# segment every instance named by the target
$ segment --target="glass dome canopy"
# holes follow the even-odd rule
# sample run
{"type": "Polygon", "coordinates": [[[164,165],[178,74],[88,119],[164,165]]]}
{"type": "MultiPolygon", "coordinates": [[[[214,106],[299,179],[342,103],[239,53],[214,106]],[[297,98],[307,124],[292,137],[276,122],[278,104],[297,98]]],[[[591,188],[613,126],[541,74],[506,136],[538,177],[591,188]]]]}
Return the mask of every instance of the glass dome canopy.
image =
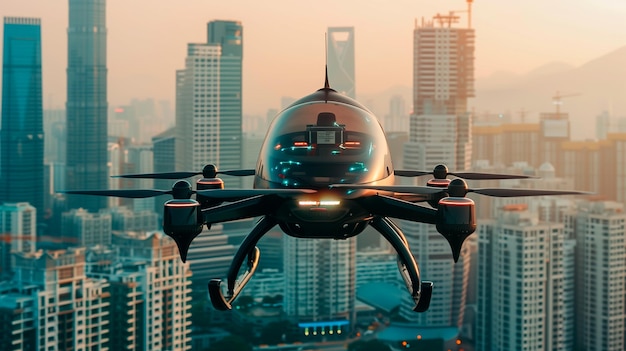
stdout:
{"type": "Polygon", "coordinates": [[[320,188],[339,183],[370,183],[385,178],[393,173],[386,137],[379,122],[373,114],[355,101],[337,93],[330,89],[320,89],[319,91],[298,101],[280,113],[271,124],[259,156],[257,172],[262,180],[268,182],[267,187],[295,187],[320,188]]]}

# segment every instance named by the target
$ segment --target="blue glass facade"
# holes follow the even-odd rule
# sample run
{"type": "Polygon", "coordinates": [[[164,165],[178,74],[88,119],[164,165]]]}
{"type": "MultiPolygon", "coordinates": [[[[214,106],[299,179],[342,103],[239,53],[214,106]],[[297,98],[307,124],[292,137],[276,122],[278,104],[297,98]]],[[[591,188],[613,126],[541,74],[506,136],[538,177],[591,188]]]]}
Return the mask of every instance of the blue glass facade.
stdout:
{"type": "MultiPolygon", "coordinates": [[[[106,0],[69,0],[69,7],[67,88],[66,112],[67,116],[66,185],[68,190],[108,189],[107,148],[107,112],[108,108],[107,93],[106,40],[106,0]]],[[[107,199],[102,197],[73,195],[67,198],[70,209],[81,207],[93,212],[106,207],[107,199]]]]}
{"type": "Polygon", "coordinates": [[[2,94],[2,121],[0,129],[0,202],[28,202],[37,209],[38,217],[42,218],[44,212],[43,205],[43,193],[44,171],[43,162],[44,140],[43,129],[41,43],[41,29],[40,20],[35,18],[4,17],[2,94]]]}
{"type": "MultiPolygon", "coordinates": [[[[243,49],[243,27],[241,22],[216,20],[208,23],[208,44],[217,44],[221,46],[222,53],[220,58],[219,81],[220,100],[219,115],[219,142],[220,148],[218,168],[222,170],[242,168],[242,71],[243,49]]],[[[224,177],[225,187],[230,188],[241,188],[241,177],[224,177]]],[[[207,163],[215,161],[207,160],[207,163]]]]}

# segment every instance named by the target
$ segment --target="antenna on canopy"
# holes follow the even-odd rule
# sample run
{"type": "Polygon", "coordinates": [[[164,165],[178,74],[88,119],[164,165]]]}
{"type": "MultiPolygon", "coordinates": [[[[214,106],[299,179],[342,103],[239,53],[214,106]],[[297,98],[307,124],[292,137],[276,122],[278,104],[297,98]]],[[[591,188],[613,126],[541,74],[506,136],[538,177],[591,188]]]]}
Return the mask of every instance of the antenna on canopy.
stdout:
{"type": "Polygon", "coordinates": [[[327,33],[325,33],[325,82],[324,87],[325,89],[329,89],[330,87],[328,79],[328,44],[327,33]]]}
{"type": "Polygon", "coordinates": [[[325,97],[325,102],[328,102],[328,92],[330,88],[328,77],[328,46],[327,31],[325,34],[325,81],[324,85],[325,97]]]}

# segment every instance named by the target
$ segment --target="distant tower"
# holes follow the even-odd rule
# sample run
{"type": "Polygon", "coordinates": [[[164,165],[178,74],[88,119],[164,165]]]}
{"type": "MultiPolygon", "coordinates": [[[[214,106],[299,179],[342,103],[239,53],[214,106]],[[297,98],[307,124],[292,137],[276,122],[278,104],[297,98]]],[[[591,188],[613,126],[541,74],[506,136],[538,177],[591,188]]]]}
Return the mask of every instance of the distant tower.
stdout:
{"type": "MultiPolygon", "coordinates": [[[[470,168],[471,154],[471,117],[467,110],[467,100],[474,95],[474,30],[470,28],[458,28],[452,25],[458,17],[451,14],[447,16],[436,15],[432,21],[424,21],[414,29],[413,88],[413,113],[410,117],[409,141],[404,148],[404,168],[419,170],[431,170],[439,163],[445,164],[452,170],[464,170],[470,168]]],[[[464,248],[458,263],[454,263],[448,243],[435,229],[432,225],[402,221],[401,226],[419,263],[423,279],[434,281],[434,291],[429,312],[418,315],[411,310],[411,301],[406,298],[400,313],[403,317],[422,326],[437,327],[460,327],[463,322],[469,270],[469,249],[464,248]]]]}
{"type": "MultiPolygon", "coordinates": [[[[66,184],[68,190],[108,189],[107,148],[107,88],[106,43],[107,33],[105,17],[106,0],[69,0],[69,7],[67,86],[67,101],[66,105],[67,121],[67,155],[66,159],[67,169],[66,184]]],[[[69,196],[69,208],[84,208],[94,213],[107,206],[107,198],[92,196],[69,196]]]]}
{"type": "Polygon", "coordinates": [[[0,132],[0,202],[28,202],[37,209],[40,218],[43,218],[44,178],[43,156],[44,148],[42,93],[41,30],[39,18],[4,17],[2,92],[2,108],[0,132]]]}
{"type": "Polygon", "coordinates": [[[356,98],[355,83],[355,50],[354,27],[328,27],[328,74],[330,86],[339,92],[352,98],[356,98]]]}
{"type": "Polygon", "coordinates": [[[389,113],[384,119],[384,126],[385,132],[406,132],[409,126],[405,104],[404,98],[400,95],[393,95],[389,102],[389,113]]]}
{"type": "MultiPolygon", "coordinates": [[[[173,127],[157,135],[152,138],[153,152],[153,171],[157,173],[172,172],[176,171],[175,143],[176,139],[176,128],[173,127]]],[[[167,195],[163,195],[154,198],[154,210],[161,218],[163,215],[163,206],[164,202],[171,199],[171,196],[167,195]]],[[[173,180],[154,179],[154,188],[159,189],[170,189],[173,184],[173,180]]]]}
{"type": "Polygon", "coordinates": [[[607,135],[610,131],[611,117],[607,111],[603,111],[601,114],[596,116],[596,140],[607,140],[607,135]]]}

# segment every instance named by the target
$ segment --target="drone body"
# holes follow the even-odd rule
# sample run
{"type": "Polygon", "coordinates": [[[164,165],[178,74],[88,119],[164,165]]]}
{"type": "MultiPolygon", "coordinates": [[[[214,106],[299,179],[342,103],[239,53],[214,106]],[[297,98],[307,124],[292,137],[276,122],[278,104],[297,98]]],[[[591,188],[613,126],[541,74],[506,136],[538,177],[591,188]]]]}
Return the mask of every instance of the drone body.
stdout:
{"type": "Polygon", "coordinates": [[[385,135],[379,121],[366,107],[330,88],[326,79],[325,87],[295,102],[276,117],[269,128],[255,170],[236,170],[218,171],[214,165],[207,165],[202,172],[180,172],[120,176],[132,178],[180,179],[202,174],[194,192],[187,181],[178,181],[170,191],[150,190],[116,190],[68,191],[64,193],[139,198],[171,193],[174,199],[164,203],[163,231],[177,242],[183,262],[194,238],[201,232],[204,225],[255,217],[261,218],[236,252],[228,273],[226,295],[221,290],[221,280],[213,279],[209,284],[209,292],[214,307],[219,310],[228,310],[256,269],[261,254],[255,245],[263,235],[277,225],[288,235],[300,238],[331,239],[342,240],[358,235],[369,225],[379,232],[397,252],[399,270],[415,303],[414,311],[422,312],[428,309],[434,284],[421,280],[418,265],[401,230],[391,218],[434,224],[450,244],[454,260],[458,259],[464,240],[476,230],[475,203],[465,196],[469,191],[490,196],[517,196],[583,194],[575,191],[508,189],[469,189],[462,179],[447,180],[448,174],[469,179],[504,179],[527,178],[522,176],[474,173],[449,173],[445,166],[439,164],[433,172],[394,170],[385,135]],[[254,176],[254,189],[225,189],[218,173],[233,176],[254,176]],[[424,186],[394,186],[396,176],[420,176],[428,174],[435,176],[424,186]],[[240,269],[245,261],[247,272],[237,281],[240,269]],[[422,206],[417,202],[426,202],[431,206],[422,206]]]}

